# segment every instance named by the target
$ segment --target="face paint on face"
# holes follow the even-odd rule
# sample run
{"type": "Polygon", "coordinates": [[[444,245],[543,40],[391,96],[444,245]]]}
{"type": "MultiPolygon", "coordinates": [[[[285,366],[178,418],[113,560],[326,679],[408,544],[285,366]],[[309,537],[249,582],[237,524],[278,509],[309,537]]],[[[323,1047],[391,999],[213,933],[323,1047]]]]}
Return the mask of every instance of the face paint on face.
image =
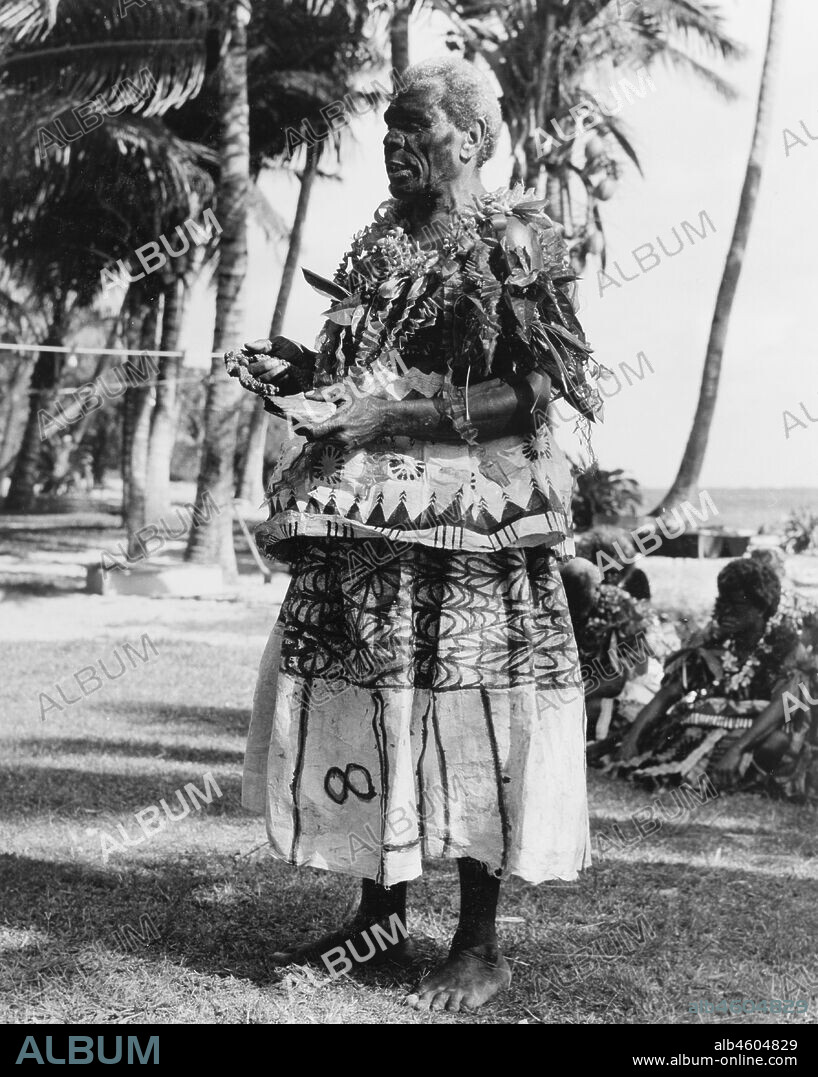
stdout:
{"type": "Polygon", "coordinates": [[[460,154],[465,135],[455,127],[439,106],[440,94],[430,93],[429,85],[411,89],[400,95],[391,103],[384,116],[388,129],[384,141],[384,154],[390,193],[399,199],[410,199],[436,193],[465,170],[465,162],[461,161],[460,154]]]}

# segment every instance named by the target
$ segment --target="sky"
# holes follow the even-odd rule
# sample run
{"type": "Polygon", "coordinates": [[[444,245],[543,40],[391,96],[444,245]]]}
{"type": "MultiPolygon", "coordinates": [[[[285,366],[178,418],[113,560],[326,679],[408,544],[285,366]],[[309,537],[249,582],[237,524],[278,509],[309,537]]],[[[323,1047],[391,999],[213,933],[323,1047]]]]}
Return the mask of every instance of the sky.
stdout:
{"type": "MultiPolygon", "coordinates": [[[[637,370],[642,352],[654,371],[643,365],[644,379],[609,383],[604,423],[594,429],[593,442],[601,467],[623,467],[647,487],[667,487],[676,473],[694,413],[715,300],[734,223],[752,135],[769,10],[769,0],[721,0],[729,32],[747,48],[744,59],[718,68],[737,87],[738,99],[728,102],[693,77],[661,66],[651,72],[655,88],[625,104],[620,115],[640,156],[644,177],[628,164],[615,196],[602,206],[611,277],[620,283],[600,288],[597,262],[590,261],[580,288],[580,319],[599,361],[615,371],[625,362],[637,370]],[[639,247],[646,272],[641,271],[632,251],[639,247]],[[652,244],[661,261],[649,258],[645,244],[652,244]],[[633,280],[624,283],[612,263],[633,280]]],[[[818,81],[815,76],[814,44],[818,39],[818,5],[812,0],[786,0],[781,55],[772,108],[771,137],[740,285],[732,312],[717,405],[701,481],[703,487],[817,487],[818,440],[818,384],[815,372],[818,344],[809,312],[818,302],[818,220],[814,206],[818,164],[818,81]]],[[[315,182],[300,264],[331,277],[352,234],[370,222],[375,207],[388,195],[380,145],[384,131],[380,112],[358,119],[345,140],[337,176],[315,182]]],[[[251,237],[246,340],[267,335],[284,254],[254,233],[251,237]]],[[[312,345],[326,304],[298,276],[283,333],[312,345]]],[[[200,293],[192,307],[184,341],[193,364],[205,364],[212,344],[212,304],[200,293]]],[[[413,21],[410,46],[413,61],[445,54],[445,22],[436,14],[421,14],[413,21]]],[[[291,222],[298,192],[298,179],[282,171],[263,177],[265,192],[280,213],[291,222]]],[[[482,172],[488,190],[505,185],[510,173],[507,139],[482,172]]],[[[571,452],[575,443],[567,436],[563,446],[571,452]]]]}

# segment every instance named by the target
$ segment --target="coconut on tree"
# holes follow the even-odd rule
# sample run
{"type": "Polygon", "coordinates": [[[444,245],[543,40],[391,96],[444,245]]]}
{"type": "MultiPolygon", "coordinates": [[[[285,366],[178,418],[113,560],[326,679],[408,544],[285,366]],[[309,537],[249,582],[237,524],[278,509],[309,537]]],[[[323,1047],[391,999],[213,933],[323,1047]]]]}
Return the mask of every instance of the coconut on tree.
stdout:
{"type": "Polygon", "coordinates": [[[453,0],[447,4],[453,19],[452,45],[482,56],[491,67],[502,90],[502,107],[511,138],[513,161],[511,181],[523,183],[548,199],[548,214],[562,224],[575,268],[581,270],[589,254],[604,256],[604,233],[600,205],[615,195],[625,159],[639,169],[638,155],[620,115],[622,104],[615,87],[603,94],[597,92],[600,83],[620,77],[632,80],[633,92],[642,97],[648,72],[660,62],[693,74],[724,95],[734,95],[730,85],[703,58],[731,59],[740,55],[740,47],[725,31],[722,16],[713,5],[687,0],[645,0],[626,7],[614,0],[513,0],[507,4],[490,0],[453,0]]]}

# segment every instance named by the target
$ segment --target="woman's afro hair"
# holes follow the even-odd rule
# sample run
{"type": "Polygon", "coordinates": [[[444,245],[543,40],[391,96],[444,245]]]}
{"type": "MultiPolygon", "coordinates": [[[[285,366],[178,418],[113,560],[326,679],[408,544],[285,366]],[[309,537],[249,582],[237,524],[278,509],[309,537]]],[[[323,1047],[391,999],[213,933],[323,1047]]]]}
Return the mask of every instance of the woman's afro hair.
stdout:
{"type": "Polygon", "coordinates": [[[769,565],[753,558],[739,558],[728,563],[720,572],[717,578],[719,600],[728,603],[732,600],[743,599],[752,603],[769,619],[776,611],[780,602],[781,584],[778,575],[769,565]]]}

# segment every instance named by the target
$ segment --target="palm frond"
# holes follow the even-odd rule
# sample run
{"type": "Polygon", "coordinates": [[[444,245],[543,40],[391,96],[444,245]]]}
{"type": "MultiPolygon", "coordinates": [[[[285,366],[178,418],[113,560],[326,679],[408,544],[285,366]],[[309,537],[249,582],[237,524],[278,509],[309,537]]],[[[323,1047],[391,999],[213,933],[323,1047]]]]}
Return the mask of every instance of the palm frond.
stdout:
{"type": "Polygon", "coordinates": [[[603,122],[597,129],[600,133],[609,133],[636,168],[641,176],[644,175],[638,155],[626,133],[625,127],[618,118],[611,116],[606,116],[603,122]]]}
{"type": "Polygon", "coordinates": [[[735,100],[740,96],[734,85],[725,79],[711,68],[696,59],[688,53],[668,43],[663,49],[659,56],[662,62],[681,70],[690,72],[725,99],[731,101],[735,100]]]}
{"type": "Polygon", "coordinates": [[[321,106],[331,102],[340,89],[337,79],[328,74],[319,71],[297,70],[280,70],[271,72],[268,77],[269,85],[275,90],[313,100],[316,111],[321,106]]]}
{"type": "Polygon", "coordinates": [[[37,40],[52,28],[56,20],[56,13],[60,0],[13,0],[0,13],[0,44],[4,41],[25,41],[37,40]]]}
{"type": "Polygon", "coordinates": [[[86,102],[101,93],[116,101],[120,92],[136,87],[131,107],[148,115],[160,115],[199,93],[204,78],[206,58],[207,0],[152,0],[143,7],[129,7],[126,18],[118,18],[111,0],[62,0],[57,9],[56,21],[49,30],[44,14],[39,20],[0,19],[0,71],[6,83],[31,91],[51,90],[86,102]]]}
{"type": "MultiPolygon", "coordinates": [[[[131,115],[116,117],[31,168],[6,169],[0,177],[0,255],[18,281],[27,285],[36,295],[49,296],[58,288],[73,290],[82,306],[91,302],[101,289],[100,271],[121,259],[133,266],[137,248],[155,240],[192,218],[196,220],[213,201],[213,180],[205,166],[210,164],[211,150],[173,138],[159,119],[131,115]]],[[[181,257],[168,264],[172,273],[184,273],[188,262],[181,257]]],[[[160,273],[152,283],[159,287],[160,273]]]]}
{"type": "Polygon", "coordinates": [[[715,4],[694,0],[654,0],[650,7],[666,28],[686,39],[688,43],[694,41],[705,46],[725,59],[740,59],[745,53],[746,49],[727,33],[724,27],[724,19],[719,9],[715,4]]]}

